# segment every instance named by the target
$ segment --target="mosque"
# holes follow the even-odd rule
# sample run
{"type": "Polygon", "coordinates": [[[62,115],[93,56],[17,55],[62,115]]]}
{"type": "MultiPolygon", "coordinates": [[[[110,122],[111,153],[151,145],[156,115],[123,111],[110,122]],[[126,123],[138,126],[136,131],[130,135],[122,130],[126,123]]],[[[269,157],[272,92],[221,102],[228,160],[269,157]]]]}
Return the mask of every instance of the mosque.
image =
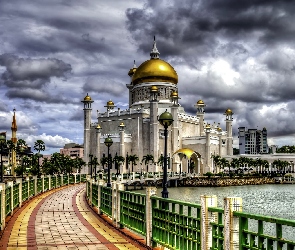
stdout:
{"type": "MultiPolygon", "coordinates": [[[[179,102],[178,87],[178,74],[171,65],[159,57],[155,39],[150,54],[150,59],[142,63],[139,67],[134,66],[129,71],[130,83],[125,85],[129,91],[129,110],[120,110],[111,99],[107,102],[104,113],[97,111],[97,121],[92,124],[91,117],[93,99],[87,94],[82,101],[84,105],[84,160],[87,164],[90,159],[89,154],[95,156],[100,160],[103,155],[107,156],[108,149],[104,142],[107,137],[111,138],[113,142],[109,149],[112,156],[116,154],[120,156],[135,155],[140,159],[133,171],[147,171],[146,166],[139,164],[145,155],[152,155],[157,162],[164,152],[164,127],[159,123],[158,118],[166,110],[173,115],[173,124],[168,127],[167,150],[169,159],[168,171],[181,172],[193,172],[197,174],[203,174],[207,172],[214,172],[214,167],[212,155],[229,156],[233,155],[232,118],[233,113],[229,108],[225,112],[226,131],[221,130],[220,123],[209,124],[205,122],[204,117],[206,105],[203,100],[198,100],[195,105],[196,109],[196,116],[187,114],[179,102]]],[[[150,164],[148,171],[162,171],[160,164],[150,164]]],[[[131,168],[125,163],[120,165],[120,173],[127,173],[131,168]]]]}

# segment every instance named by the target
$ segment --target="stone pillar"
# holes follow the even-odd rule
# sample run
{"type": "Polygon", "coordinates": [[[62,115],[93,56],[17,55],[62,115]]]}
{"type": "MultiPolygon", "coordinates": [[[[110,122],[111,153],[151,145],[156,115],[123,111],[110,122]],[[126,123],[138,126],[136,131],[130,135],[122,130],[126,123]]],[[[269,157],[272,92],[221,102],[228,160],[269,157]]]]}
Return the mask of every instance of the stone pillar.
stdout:
{"type": "Polygon", "coordinates": [[[98,180],[98,196],[97,194],[98,200],[98,205],[97,210],[98,208],[98,214],[101,214],[100,208],[101,202],[101,187],[105,185],[105,184],[104,180],[98,180]]]}
{"type": "Polygon", "coordinates": [[[155,160],[158,159],[159,139],[159,127],[157,118],[158,114],[158,102],[155,95],[153,99],[150,102],[150,154],[153,155],[153,156],[155,160]]]}
{"type": "Polygon", "coordinates": [[[124,125],[122,122],[119,129],[120,138],[120,142],[119,155],[125,157],[125,145],[124,140],[125,134],[124,125]]]}
{"type": "Polygon", "coordinates": [[[0,196],[1,204],[3,204],[0,208],[1,212],[0,210],[0,217],[1,231],[4,230],[5,226],[5,204],[4,206],[5,202],[5,183],[0,183],[0,192],[1,190],[0,194],[1,194],[0,196]]]}
{"type": "Polygon", "coordinates": [[[100,161],[100,144],[101,132],[101,128],[99,124],[96,128],[96,147],[95,156],[97,157],[98,161],[99,163],[100,161]]]}
{"type": "Polygon", "coordinates": [[[77,180],[76,182],[76,178],[77,174],[76,173],[72,175],[74,175],[74,184],[76,184],[77,180]]]}
{"type": "Polygon", "coordinates": [[[156,195],[156,187],[147,187],[146,190],[146,244],[150,247],[152,247],[152,205],[150,197],[154,195],[156,195]]]}
{"type": "Polygon", "coordinates": [[[51,190],[51,175],[48,175],[48,178],[49,186],[48,190],[51,190]]]}
{"type": "Polygon", "coordinates": [[[201,249],[204,250],[209,250],[212,246],[212,227],[210,224],[211,221],[216,221],[216,213],[210,212],[208,211],[208,207],[217,207],[217,198],[215,195],[209,196],[205,195],[201,195],[201,234],[202,232],[201,238],[202,236],[201,243],[201,249]]]}
{"type": "Polygon", "coordinates": [[[8,186],[11,190],[11,198],[10,202],[11,210],[11,217],[13,214],[13,194],[14,196],[13,187],[13,181],[8,181],[7,184],[7,188],[8,186]]]}
{"type": "Polygon", "coordinates": [[[118,183],[113,183],[112,188],[112,217],[113,225],[116,227],[120,227],[120,191],[124,191],[124,184],[118,183]]]}
{"type": "Polygon", "coordinates": [[[36,197],[37,193],[37,176],[33,176],[34,183],[35,195],[36,197]]]}
{"type": "Polygon", "coordinates": [[[238,197],[228,197],[224,198],[224,250],[230,250],[239,249],[239,218],[233,216],[233,211],[238,211],[242,212],[242,198],[238,197]]]}
{"type": "Polygon", "coordinates": [[[19,184],[19,207],[23,206],[22,205],[22,178],[17,178],[16,181],[17,184],[19,184]]]}
{"type": "Polygon", "coordinates": [[[63,174],[59,175],[61,176],[61,179],[60,186],[63,186],[63,174]]]}
{"type": "Polygon", "coordinates": [[[42,193],[44,193],[44,175],[41,175],[42,181],[42,193]]]}

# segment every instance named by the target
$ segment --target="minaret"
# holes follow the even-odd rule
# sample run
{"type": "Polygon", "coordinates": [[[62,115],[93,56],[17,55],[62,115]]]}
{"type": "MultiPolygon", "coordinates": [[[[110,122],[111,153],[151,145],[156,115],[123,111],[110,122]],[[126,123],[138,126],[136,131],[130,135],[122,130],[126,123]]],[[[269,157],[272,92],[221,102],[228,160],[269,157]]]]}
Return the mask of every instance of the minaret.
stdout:
{"type": "MultiPolygon", "coordinates": [[[[171,94],[171,100],[173,104],[172,104],[171,108],[171,112],[173,119],[171,136],[172,144],[171,148],[172,152],[172,154],[178,150],[179,148],[179,143],[178,139],[179,135],[178,118],[178,109],[179,105],[178,100],[180,99],[177,92],[175,91],[174,90],[171,94]]],[[[173,166],[172,167],[172,171],[178,171],[178,167],[181,162],[180,159],[175,158],[175,162],[173,157],[172,159],[173,163],[172,161],[173,166]]]]}
{"type": "Polygon", "coordinates": [[[205,168],[203,168],[203,174],[210,171],[211,167],[211,153],[210,136],[211,128],[210,124],[207,124],[205,128],[206,136],[206,147],[205,158],[206,156],[205,168]]]}
{"type": "Polygon", "coordinates": [[[159,59],[159,56],[160,54],[156,46],[156,42],[155,37],[154,35],[154,41],[152,51],[150,53],[151,59],[159,59]]]}
{"type": "MultiPolygon", "coordinates": [[[[92,113],[91,103],[93,103],[91,97],[87,94],[82,102],[84,103],[84,144],[84,161],[85,161],[87,165],[89,161],[90,147],[90,136],[91,118],[91,111],[92,113]]],[[[90,174],[90,168],[88,168],[87,173],[90,174]]]]}
{"type": "Polygon", "coordinates": [[[100,146],[101,130],[101,126],[98,124],[96,128],[96,150],[95,155],[97,158],[99,163],[100,161],[100,146]]]}
{"type": "MultiPolygon", "coordinates": [[[[13,109],[14,115],[13,113],[13,117],[11,129],[12,133],[11,140],[14,144],[16,148],[17,145],[17,139],[16,134],[17,130],[16,115],[15,116],[16,109],[13,109]]],[[[11,173],[14,177],[14,170],[16,166],[16,151],[15,149],[11,151],[11,173]]]]}
{"type": "Polygon", "coordinates": [[[233,120],[232,115],[234,114],[231,109],[228,108],[225,112],[224,114],[226,117],[226,123],[227,139],[227,155],[233,155],[233,150],[232,143],[233,145],[232,128],[232,122],[233,120]]]}
{"type": "Polygon", "coordinates": [[[159,139],[159,127],[157,118],[158,114],[158,99],[157,101],[158,95],[158,89],[156,86],[152,86],[150,89],[150,154],[153,155],[153,156],[155,160],[158,159],[159,139]]]}
{"type": "MultiPolygon", "coordinates": [[[[119,155],[124,157],[125,155],[125,144],[124,140],[125,136],[125,125],[122,121],[119,126],[120,141],[119,154],[119,155]]],[[[126,170],[121,169],[125,166],[124,164],[120,164],[120,173],[126,172],[124,171],[126,170]]]]}
{"type": "Polygon", "coordinates": [[[196,103],[195,107],[197,107],[197,116],[199,119],[199,125],[200,123],[199,130],[200,128],[199,132],[199,136],[205,135],[204,134],[204,107],[206,106],[204,102],[202,101],[204,100],[200,100],[196,103]]]}

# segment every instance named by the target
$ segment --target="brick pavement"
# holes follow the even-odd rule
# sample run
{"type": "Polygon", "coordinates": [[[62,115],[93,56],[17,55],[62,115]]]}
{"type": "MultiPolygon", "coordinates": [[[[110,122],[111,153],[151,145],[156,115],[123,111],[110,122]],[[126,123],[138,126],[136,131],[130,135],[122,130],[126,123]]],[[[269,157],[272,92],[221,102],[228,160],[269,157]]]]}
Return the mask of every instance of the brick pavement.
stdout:
{"type": "Polygon", "coordinates": [[[0,241],[0,249],[26,249],[30,250],[71,249],[128,249],[132,250],[139,249],[148,249],[141,246],[136,242],[126,237],[118,231],[104,223],[92,210],[90,210],[84,199],[85,193],[85,184],[80,184],[54,190],[44,193],[33,199],[15,214],[9,222],[0,241]]]}

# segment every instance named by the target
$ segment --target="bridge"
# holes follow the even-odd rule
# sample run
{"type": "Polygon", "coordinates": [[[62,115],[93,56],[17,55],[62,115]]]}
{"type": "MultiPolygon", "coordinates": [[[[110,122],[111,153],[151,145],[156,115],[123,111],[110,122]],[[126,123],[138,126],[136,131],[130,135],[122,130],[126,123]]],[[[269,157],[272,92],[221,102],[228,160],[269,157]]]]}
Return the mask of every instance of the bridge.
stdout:
{"type": "Polygon", "coordinates": [[[0,219],[1,232],[0,249],[144,249],[233,249],[295,249],[295,221],[247,213],[242,211],[242,199],[237,197],[226,197],[222,208],[217,207],[217,196],[201,196],[201,204],[196,204],[157,197],[155,187],[146,187],[146,194],[141,194],[125,190],[124,183],[118,181],[112,183],[112,188],[106,187],[104,181],[91,179],[85,175],[76,174],[72,175],[34,177],[26,180],[18,179],[14,182],[0,183],[0,219]]]}

